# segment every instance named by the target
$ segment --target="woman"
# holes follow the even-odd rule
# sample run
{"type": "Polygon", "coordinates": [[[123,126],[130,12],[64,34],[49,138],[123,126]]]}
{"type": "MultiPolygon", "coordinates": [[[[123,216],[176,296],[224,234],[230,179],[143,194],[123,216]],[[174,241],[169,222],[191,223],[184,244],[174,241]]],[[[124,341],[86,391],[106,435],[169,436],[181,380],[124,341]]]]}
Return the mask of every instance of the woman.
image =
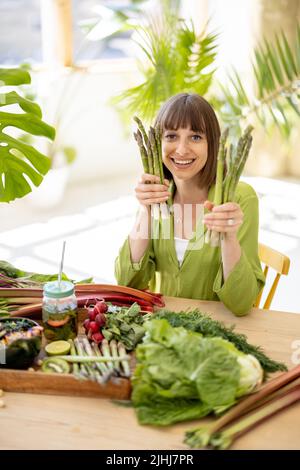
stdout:
{"type": "Polygon", "coordinates": [[[217,158],[220,134],[220,128],[215,114],[209,103],[202,97],[196,94],[181,93],[170,98],[162,107],[158,114],[155,125],[160,127],[162,134],[162,153],[165,176],[174,181],[174,190],[172,196],[172,205],[170,237],[151,237],[150,222],[151,215],[150,208],[154,203],[165,203],[168,198],[169,181],[165,179],[165,184],[161,185],[158,177],[144,173],[135,190],[140,206],[135,226],[122,247],[115,264],[115,274],[118,283],[141,289],[150,289],[165,295],[206,300],[219,300],[236,315],[244,315],[250,310],[260,290],[265,283],[258,255],[258,201],[255,191],[248,184],[240,182],[237,187],[234,201],[216,206],[211,202],[214,198],[217,158]],[[212,230],[220,233],[220,246],[216,248],[204,243],[204,238],[206,230],[212,230]]]}

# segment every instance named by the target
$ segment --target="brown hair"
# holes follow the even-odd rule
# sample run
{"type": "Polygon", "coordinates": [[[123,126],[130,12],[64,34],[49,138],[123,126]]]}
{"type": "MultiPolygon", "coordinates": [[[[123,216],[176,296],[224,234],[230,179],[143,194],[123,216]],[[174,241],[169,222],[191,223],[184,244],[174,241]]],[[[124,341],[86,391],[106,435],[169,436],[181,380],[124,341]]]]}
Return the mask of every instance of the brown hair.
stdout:
{"type": "MultiPolygon", "coordinates": [[[[175,95],[165,102],[158,113],[155,123],[162,131],[167,130],[176,130],[179,128],[185,128],[189,127],[195,132],[200,132],[206,135],[208,146],[208,157],[205,165],[201,172],[201,180],[202,186],[210,187],[215,182],[220,134],[220,127],[215,113],[212,107],[204,98],[197,94],[181,93],[175,95]]],[[[171,176],[164,165],[165,173],[167,177],[171,176]]]]}

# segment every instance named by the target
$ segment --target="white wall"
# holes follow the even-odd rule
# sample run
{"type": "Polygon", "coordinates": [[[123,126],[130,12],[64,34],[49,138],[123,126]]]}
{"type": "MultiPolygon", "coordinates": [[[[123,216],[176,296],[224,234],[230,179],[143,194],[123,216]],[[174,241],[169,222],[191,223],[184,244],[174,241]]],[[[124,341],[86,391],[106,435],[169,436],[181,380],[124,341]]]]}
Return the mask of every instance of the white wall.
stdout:
{"type": "Polygon", "coordinates": [[[138,73],[133,61],[115,62],[108,63],[103,61],[85,70],[80,69],[67,76],[50,77],[41,72],[36,78],[42,97],[41,103],[44,114],[44,120],[54,125],[57,129],[57,135],[59,144],[75,146],[77,153],[77,157],[71,171],[71,182],[83,182],[91,179],[106,178],[112,175],[117,176],[134,172],[138,175],[142,169],[137,145],[132,135],[133,126],[126,126],[122,123],[119,115],[109,102],[110,98],[127,88],[138,83],[138,73]],[[60,118],[60,123],[57,127],[55,115],[58,111],[60,118]]]}

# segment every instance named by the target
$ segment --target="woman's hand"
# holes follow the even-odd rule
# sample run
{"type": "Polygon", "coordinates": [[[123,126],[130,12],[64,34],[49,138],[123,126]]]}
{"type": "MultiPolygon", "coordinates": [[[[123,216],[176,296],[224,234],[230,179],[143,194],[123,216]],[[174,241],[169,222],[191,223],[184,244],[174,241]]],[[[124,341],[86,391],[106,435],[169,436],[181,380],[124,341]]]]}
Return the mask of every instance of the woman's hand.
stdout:
{"type": "Polygon", "coordinates": [[[140,204],[144,206],[150,206],[151,204],[160,203],[166,202],[170,195],[168,191],[169,181],[165,179],[164,181],[164,185],[160,185],[160,177],[149,174],[143,174],[135,189],[136,196],[140,204]]]}
{"type": "Polygon", "coordinates": [[[226,234],[226,238],[235,238],[238,230],[243,221],[243,212],[238,204],[233,202],[228,202],[221,205],[216,206],[212,203],[210,201],[206,201],[203,206],[211,212],[204,215],[204,223],[210,231],[211,230],[225,234],[226,234]]]}

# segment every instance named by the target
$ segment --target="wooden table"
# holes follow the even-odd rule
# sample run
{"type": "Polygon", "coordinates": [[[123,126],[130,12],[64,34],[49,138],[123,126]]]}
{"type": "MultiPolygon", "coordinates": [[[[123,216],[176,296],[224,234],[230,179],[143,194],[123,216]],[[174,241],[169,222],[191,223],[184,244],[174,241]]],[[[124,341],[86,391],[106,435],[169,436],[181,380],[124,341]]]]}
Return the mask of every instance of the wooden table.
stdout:
{"type": "MultiPolygon", "coordinates": [[[[143,449],[148,450],[161,449],[172,450],[188,449],[183,443],[184,431],[196,425],[199,421],[178,424],[164,428],[158,428],[138,425],[133,409],[118,406],[106,399],[6,393],[4,399],[6,406],[0,410],[0,449],[113,449],[117,450],[132,449],[143,449]]],[[[246,317],[236,318],[221,303],[172,298],[166,298],[167,307],[176,311],[197,306],[201,311],[210,313],[216,319],[224,321],[228,325],[235,324],[237,331],[245,333],[251,343],[263,346],[264,350],[274,359],[285,362],[289,368],[293,367],[293,354],[300,360],[299,342],[300,338],[300,315],[286,312],[267,311],[255,309],[246,317]],[[298,340],[298,354],[293,343],[298,340]]],[[[271,418],[237,440],[231,449],[300,449],[300,402],[271,418]]]]}

